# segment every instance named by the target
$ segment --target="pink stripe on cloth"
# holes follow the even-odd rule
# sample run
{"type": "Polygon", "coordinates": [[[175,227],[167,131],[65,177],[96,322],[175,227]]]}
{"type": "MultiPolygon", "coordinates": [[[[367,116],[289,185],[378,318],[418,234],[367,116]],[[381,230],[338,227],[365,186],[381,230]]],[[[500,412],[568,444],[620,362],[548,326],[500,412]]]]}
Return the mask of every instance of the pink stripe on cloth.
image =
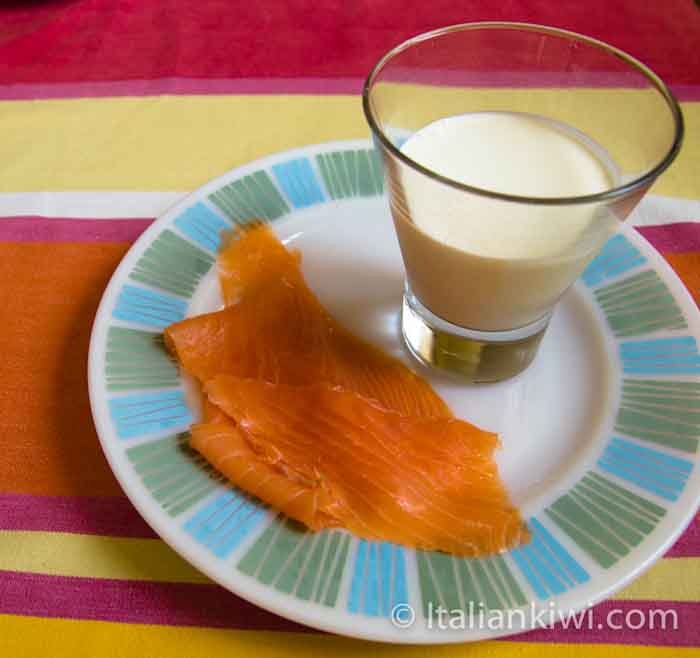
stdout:
{"type": "MultiPolygon", "coordinates": [[[[0,614],[10,614],[182,626],[195,626],[268,631],[314,631],[261,609],[215,585],[132,581],[44,575],[0,570],[0,614]]],[[[584,613],[591,616],[591,623],[584,615],[582,628],[564,628],[558,623],[554,628],[540,629],[512,636],[507,639],[528,642],[603,643],[634,645],[700,647],[700,626],[696,623],[700,613],[700,603],[663,601],[607,601],[584,613]],[[661,616],[650,617],[653,610],[675,611],[677,629],[673,629],[670,615],[666,617],[666,629],[661,625],[661,616]],[[644,625],[634,629],[617,629],[611,626],[624,624],[627,618],[633,627],[644,620],[644,625]]],[[[440,631],[436,628],[436,640],[440,631]]]]}
{"type": "Polygon", "coordinates": [[[150,225],[153,220],[149,218],[109,219],[93,219],[49,218],[38,216],[0,217],[0,242],[122,242],[133,242],[150,225]]]}
{"type": "Polygon", "coordinates": [[[700,516],[696,515],[691,522],[688,527],[674,545],[664,556],[668,558],[673,557],[700,557],[700,516]]]}
{"type": "Polygon", "coordinates": [[[677,85],[670,85],[670,89],[677,99],[682,102],[696,102],[700,101],[700,86],[696,85],[679,84],[677,85]]]}
{"type": "Polygon", "coordinates": [[[249,630],[302,631],[306,628],[268,612],[249,603],[216,585],[135,581],[46,575],[7,571],[0,571],[0,614],[8,614],[182,626],[198,626],[249,630]]]}
{"type": "Polygon", "coordinates": [[[156,79],[50,83],[29,83],[0,85],[0,100],[24,100],[70,98],[175,95],[216,95],[307,94],[330,95],[361,94],[364,80],[359,77],[315,78],[247,78],[217,79],[165,77],[156,79]]]}
{"type": "Polygon", "coordinates": [[[60,532],[111,536],[133,538],[157,538],[156,534],[148,525],[125,497],[84,497],[40,496],[20,494],[0,494],[0,530],[18,530],[60,532]]]}
{"type": "Polygon", "coordinates": [[[677,253],[700,251],[700,222],[678,222],[673,224],[650,226],[646,226],[636,227],[641,234],[646,239],[660,252],[677,253]]]}
{"type": "MultiPolygon", "coordinates": [[[[28,100],[69,98],[134,97],[164,95],[249,95],[282,94],[337,95],[358,95],[362,93],[364,77],[298,77],[205,78],[164,77],[164,78],[104,81],[21,83],[0,85],[0,100],[28,100]]],[[[570,74],[534,81],[525,79],[517,74],[503,75],[493,74],[478,76],[472,75],[456,81],[442,80],[442,84],[470,84],[481,87],[523,87],[525,83],[547,87],[556,86],[577,87],[627,87],[629,83],[625,80],[607,79],[589,80],[581,79],[574,85],[570,74]]],[[[671,89],[679,100],[690,102],[700,100],[700,85],[676,85],[671,89]]]]}
{"type": "MultiPolygon", "coordinates": [[[[560,622],[551,628],[540,628],[529,632],[511,636],[508,640],[531,642],[547,642],[573,644],[577,643],[655,646],[700,647],[700,602],[659,601],[622,601],[613,599],[601,603],[592,608],[582,612],[583,625],[578,629],[574,628],[572,622],[567,629],[560,622]]],[[[548,615],[540,619],[547,620],[548,615]]],[[[554,619],[558,618],[555,610],[554,619]]]]}

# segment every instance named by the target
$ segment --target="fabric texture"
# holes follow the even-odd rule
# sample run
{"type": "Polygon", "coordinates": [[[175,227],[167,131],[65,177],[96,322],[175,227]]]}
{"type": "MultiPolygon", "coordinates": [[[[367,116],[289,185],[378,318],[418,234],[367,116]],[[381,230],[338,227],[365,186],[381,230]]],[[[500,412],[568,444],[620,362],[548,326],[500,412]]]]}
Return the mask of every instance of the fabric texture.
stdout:
{"type": "Polygon", "coordinates": [[[238,165],[269,153],[328,140],[369,136],[358,98],[363,78],[382,52],[408,36],[447,24],[481,20],[512,20],[545,23],[587,33],[629,51],[656,70],[681,100],[688,128],[683,152],[636,217],[641,234],[664,255],[697,301],[700,287],[700,8],[690,0],[662,3],[551,0],[399,2],[395,0],[308,3],[303,0],[237,3],[209,0],[191,3],[180,0],[34,0],[0,5],[0,355],[0,656],[111,656],[339,656],[602,657],[624,652],[636,657],[676,656],[700,649],[700,521],[696,516],[680,540],[660,561],[598,610],[672,608],[678,611],[679,629],[602,630],[550,629],[471,646],[417,647],[380,646],[319,633],[265,612],[210,582],[163,543],[129,504],[101,452],[90,413],[86,379],[89,334],[102,292],[121,258],[154,217],[154,209],[238,165]]]}

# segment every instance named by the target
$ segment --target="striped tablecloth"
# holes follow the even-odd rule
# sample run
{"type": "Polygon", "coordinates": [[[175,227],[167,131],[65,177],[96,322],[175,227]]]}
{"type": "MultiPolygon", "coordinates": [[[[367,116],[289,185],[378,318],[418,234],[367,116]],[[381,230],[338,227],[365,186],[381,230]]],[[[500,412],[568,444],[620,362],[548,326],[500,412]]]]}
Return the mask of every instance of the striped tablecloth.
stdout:
{"type": "Polygon", "coordinates": [[[194,188],[237,165],[266,154],[325,140],[368,136],[358,97],[362,77],[384,49],[410,35],[449,23],[489,19],[541,21],[593,34],[637,55],[669,82],[682,102],[688,128],[685,150],[632,219],[665,256],[697,298],[700,282],[700,176],[700,9],[690,0],[662,3],[553,0],[407,1],[234,3],[212,0],[189,3],[180,0],[38,0],[0,5],[0,440],[0,656],[234,656],[419,655],[522,656],[675,655],[700,648],[700,523],[697,519],[661,561],[599,610],[672,608],[678,611],[678,630],[540,630],[505,640],[440,648],[373,645],[309,631],[252,606],[208,581],[161,542],[128,503],[102,456],[91,419],[86,386],[86,361],[90,328],[103,288],[130,244],[159,213],[194,188]]]}

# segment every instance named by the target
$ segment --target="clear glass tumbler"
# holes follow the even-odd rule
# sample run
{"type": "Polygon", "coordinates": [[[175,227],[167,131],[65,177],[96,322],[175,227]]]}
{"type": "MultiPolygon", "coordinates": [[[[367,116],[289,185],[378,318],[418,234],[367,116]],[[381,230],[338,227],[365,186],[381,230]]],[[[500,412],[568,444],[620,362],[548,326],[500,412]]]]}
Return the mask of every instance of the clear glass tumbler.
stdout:
{"type": "MultiPolygon", "coordinates": [[[[383,162],[390,206],[406,270],[406,283],[401,328],[408,347],[419,360],[475,382],[502,381],[520,372],[533,361],[555,304],[679,152],[684,125],[679,105],[662,81],[648,68],[620,50],[585,36],[539,25],[488,22],[451,26],[414,37],[391,50],[376,64],[365,82],[363,101],[365,114],[383,162]],[[457,181],[423,165],[402,151],[402,146],[421,129],[437,121],[472,113],[503,114],[531,122],[533,128],[563,134],[604,168],[609,181],[601,191],[583,196],[528,195],[526,191],[473,185],[467,180],[457,181]],[[460,237],[458,242],[444,237],[451,231],[460,237]]],[[[494,167],[483,148],[464,157],[480,157],[485,167],[494,167]]]]}

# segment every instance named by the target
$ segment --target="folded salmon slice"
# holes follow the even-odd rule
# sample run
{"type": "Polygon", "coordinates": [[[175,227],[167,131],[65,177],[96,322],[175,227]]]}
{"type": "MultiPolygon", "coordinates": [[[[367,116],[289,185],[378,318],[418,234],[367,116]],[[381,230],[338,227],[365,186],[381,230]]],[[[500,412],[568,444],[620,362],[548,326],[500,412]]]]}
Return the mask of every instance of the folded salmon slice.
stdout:
{"type": "Polygon", "coordinates": [[[497,437],[456,418],[429,384],[396,359],[351,334],[326,311],[302,278],[300,254],[288,251],[264,224],[241,233],[217,258],[224,306],[223,310],[187,319],[165,329],[166,343],[186,372],[197,378],[203,390],[202,421],[191,428],[191,445],[235,484],[312,529],[343,527],[362,537],[468,556],[491,554],[528,541],[528,532],[499,478],[493,456],[497,437]]]}
{"type": "Polygon", "coordinates": [[[165,332],[166,343],[186,372],[205,382],[220,374],[293,385],[306,385],[322,382],[338,385],[375,400],[390,409],[407,415],[451,417],[450,409],[428,384],[399,361],[350,333],[325,310],[303,279],[299,254],[287,251],[267,226],[258,226],[231,243],[221,254],[218,261],[222,294],[226,306],[223,310],[187,319],[169,326],[165,332]]]}
{"type": "Polygon", "coordinates": [[[318,528],[338,526],[337,520],[333,517],[325,517],[324,510],[332,509],[332,502],[328,493],[323,487],[311,486],[308,482],[298,479],[277,464],[264,460],[247,439],[244,432],[229,418],[220,416],[210,422],[194,425],[192,429],[190,444],[233,483],[295,519],[307,524],[312,518],[318,528]]]}
{"type": "Polygon", "coordinates": [[[497,437],[456,418],[412,418],[384,408],[353,392],[325,384],[290,386],[220,375],[205,384],[205,393],[231,420],[194,425],[191,445],[231,481],[315,530],[333,526],[343,527],[366,539],[385,540],[425,549],[435,549],[466,556],[487,555],[519,544],[527,539],[527,530],[501,483],[493,457],[497,437]]]}

